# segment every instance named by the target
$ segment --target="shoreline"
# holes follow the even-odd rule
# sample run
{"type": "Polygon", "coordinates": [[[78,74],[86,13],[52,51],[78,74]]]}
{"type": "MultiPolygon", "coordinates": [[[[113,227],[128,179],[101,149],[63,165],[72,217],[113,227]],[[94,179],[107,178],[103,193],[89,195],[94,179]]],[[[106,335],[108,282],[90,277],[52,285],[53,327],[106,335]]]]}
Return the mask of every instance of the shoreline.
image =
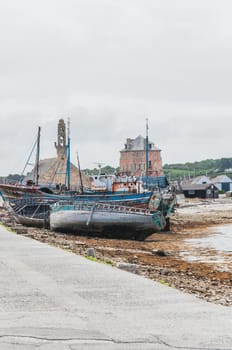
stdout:
{"type": "MultiPolygon", "coordinates": [[[[218,270],[216,264],[210,264],[205,262],[191,261],[185,260],[181,253],[190,251],[190,246],[186,243],[186,239],[205,237],[211,234],[210,228],[220,224],[232,223],[232,199],[224,201],[196,203],[179,208],[172,214],[170,219],[172,232],[168,233],[156,233],[150,236],[143,242],[128,240],[123,240],[66,234],[57,233],[44,229],[29,228],[14,223],[4,209],[0,210],[0,221],[20,234],[69,251],[82,256],[87,256],[87,252],[89,248],[93,248],[96,261],[109,263],[115,266],[119,266],[124,264],[124,268],[132,269],[137,273],[143,276],[166,285],[197,296],[207,301],[227,306],[232,306],[232,271],[222,271],[218,270]],[[222,210],[223,206],[226,210],[222,210]]],[[[215,250],[214,254],[218,254],[215,250]]]]}

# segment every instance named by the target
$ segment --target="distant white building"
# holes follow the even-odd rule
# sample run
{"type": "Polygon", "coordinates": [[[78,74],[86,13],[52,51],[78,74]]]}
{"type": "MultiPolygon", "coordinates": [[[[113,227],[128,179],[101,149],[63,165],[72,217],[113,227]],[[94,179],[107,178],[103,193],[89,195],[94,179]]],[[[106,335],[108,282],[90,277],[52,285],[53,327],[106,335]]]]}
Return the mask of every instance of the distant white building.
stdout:
{"type": "Polygon", "coordinates": [[[226,175],[221,175],[211,179],[211,182],[217,187],[219,191],[223,191],[227,192],[228,191],[232,191],[232,179],[226,175]]]}
{"type": "Polygon", "coordinates": [[[202,175],[203,176],[198,176],[194,178],[184,179],[180,182],[183,184],[188,185],[198,185],[207,184],[211,184],[211,180],[206,176],[202,175]]]}
{"type": "Polygon", "coordinates": [[[198,184],[196,185],[204,184],[208,184],[212,182],[208,177],[203,175],[204,176],[198,176],[194,178],[190,181],[192,185],[193,184],[198,184]]]}

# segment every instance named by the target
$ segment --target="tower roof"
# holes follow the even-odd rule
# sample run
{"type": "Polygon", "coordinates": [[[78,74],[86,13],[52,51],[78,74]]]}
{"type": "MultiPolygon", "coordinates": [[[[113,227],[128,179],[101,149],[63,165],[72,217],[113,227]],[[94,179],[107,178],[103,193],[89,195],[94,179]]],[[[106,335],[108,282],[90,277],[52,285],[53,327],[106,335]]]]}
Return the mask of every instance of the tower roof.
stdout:
{"type": "MultiPolygon", "coordinates": [[[[140,135],[133,139],[128,138],[126,142],[125,147],[122,151],[142,151],[146,150],[146,138],[144,138],[144,137],[140,135]]],[[[153,150],[160,151],[160,149],[159,148],[155,146],[154,142],[153,142],[149,140],[148,142],[149,146],[148,144],[149,151],[155,151],[153,150]]]]}

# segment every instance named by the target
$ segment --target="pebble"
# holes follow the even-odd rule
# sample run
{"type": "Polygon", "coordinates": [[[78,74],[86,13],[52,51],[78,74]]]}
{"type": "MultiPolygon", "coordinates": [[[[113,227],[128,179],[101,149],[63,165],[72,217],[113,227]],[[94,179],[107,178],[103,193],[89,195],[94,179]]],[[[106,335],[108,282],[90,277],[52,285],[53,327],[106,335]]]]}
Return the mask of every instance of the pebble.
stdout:
{"type": "Polygon", "coordinates": [[[116,266],[117,268],[133,273],[138,274],[140,273],[139,266],[140,265],[135,264],[125,263],[119,262],[121,263],[117,263],[116,266]]]}
{"type": "Polygon", "coordinates": [[[96,255],[95,250],[94,248],[88,248],[86,251],[86,255],[89,257],[94,257],[95,259],[96,255]]]}

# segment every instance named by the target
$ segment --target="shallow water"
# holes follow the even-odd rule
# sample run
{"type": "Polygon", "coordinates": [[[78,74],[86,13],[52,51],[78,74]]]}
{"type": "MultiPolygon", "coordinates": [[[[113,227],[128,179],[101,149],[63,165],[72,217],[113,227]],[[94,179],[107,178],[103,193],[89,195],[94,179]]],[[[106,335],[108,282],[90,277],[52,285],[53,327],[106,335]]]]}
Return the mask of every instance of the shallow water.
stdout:
{"type": "Polygon", "coordinates": [[[223,225],[215,227],[210,229],[212,235],[209,236],[201,239],[199,242],[202,245],[221,251],[228,252],[232,252],[232,224],[227,224],[229,225],[223,225]]]}
{"type": "Polygon", "coordinates": [[[188,244],[188,251],[184,251],[180,254],[185,260],[190,261],[196,261],[214,264],[217,269],[225,271],[232,271],[232,224],[227,224],[213,227],[207,230],[207,237],[188,239],[184,242],[188,244]]]}

